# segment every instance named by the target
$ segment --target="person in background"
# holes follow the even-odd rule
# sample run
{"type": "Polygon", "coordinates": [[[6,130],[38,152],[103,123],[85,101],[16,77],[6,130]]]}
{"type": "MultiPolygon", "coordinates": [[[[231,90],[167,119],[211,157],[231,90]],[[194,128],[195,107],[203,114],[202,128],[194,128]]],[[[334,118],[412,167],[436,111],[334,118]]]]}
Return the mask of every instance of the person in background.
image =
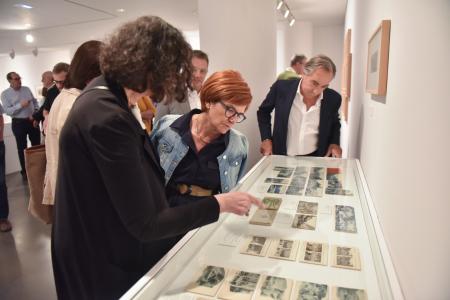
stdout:
{"type": "Polygon", "coordinates": [[[46,168],[46,172],[44,184],[43,204],[50,205],[54,205],[55,197],[56,180],[57,176],[59,153],[59,137],[68,115],[76,99],[91,80],[101,74],[99,63],[99,54],[102,43],[98,41],[92,40],[84,43],[77,49],[71,62],[70,68],[65,79],[64,87],[56,98],[51,110],[48,115],[47,132],[45,139],[46,149],[45,147],[47,161],[46,168]]]}
{"type": "Polygon", "coordinates": [[[22,86],[21,77],[15,72],[9,72],[6,77],[10,85],[10,87],[2,92],[1,99],[5,111],[12,119],[12,130],[16,140],[17,148],[21,169],[22,179],[27,180],[27,176],[25,168],[24,151],[27,147],[27,137],[29,138],[33,146],[40,144],[40,133],[33,118],[33,114],[39,107],[36,99],[29,88],[25,86],[22,86]]]}
{"type": "Polygon", "coordinates": [[[306,56],[304,55],[293,55],[295,56],[291,59],[290,66],[286,70],[278,75],[277,80],[282,80],[297,79],[303,76],[304,74],[304,65],[306,64],[307,60],[306,56]]]}
{"type": "Polygon", "coordinates": [[[209,59],[206,53],[200,50],[194,50],[192,54],[191,65],[192,63],[192,77],[191,86],[187,90],[187,100],[186,98],[181,101],[169,101],[169,103],[163,102],[158,104],[155,118],[155,122],[164,116],[170,114],[178,114],[178,115],[187,113],[193,109],[197,108],[198,110],[201,107],[199,94],[208,71],[209,59]]]}
{"type": "Polygon", "coordinates": [[[62,89],[63,89],[67,74],[69,69],[69,64],[62,62],[55,64],[52,72],[54,83],[54,85],[48,90],[47,95],[44,102],[42,106],[42,111],[44,119],[43,124],[43,131],[46,135],[47,118],[52,106],[54,101],[59,94],[62,89]]]}
{"type": "Polygon", "coordinates": [[[215,73],[208,78],[203,86],[200,95],[202,110],[195,109],[183,116],[173,115],[165,116],[157,123],[151,136],[151,140],[158,151],[161,165],[165,172],[166,192],[171,206],[177,206],[199,200],[203,196],[229,192],[237,183],[239,179],[244,173],[248,150],[248,143],[246,137],[236,130],[232,128],[236,123],[240,123],[246,119],[244,114],[247,110],[252,99],[250,89],[238,71],[227,70],[215,73]]]}
{"type": "Polygon", "coordinates": [[[145,96],[140,99],[137,104],[140,111],[141,116],[142,120],[145,125],[145,128],[148,134],[150,134],[152,130],[153,124],[153,119],[155,115],[156,111],[156,108],[153,102],[150,98],[145,96]]]}
{"type": "Polygon", "coordinates": [[[4,134],[4,121],[3,114],[4,112],[3,107],[0,103],[0,232],[7,232],[12,230],[12,225],[8,219],[9,211],[9,207],[7,189],[5,175],[5,146],[3,132],[4,134]]]}
{"type": "Polygon", "coordinates": [[[257,111],[257,117],[262,143],[259,151],[264,155],[269,155],[273,154],[294,156],[299,155],[342,157],[342,151],[340,147],[340,126],[339,110],[341,103],[341,95],[328,87],[335,75],[336,71],[335,65],[329,57],[323,55],[319,55],[310,59],[305,66],[305,73],[302,78],[293,80],[278,80],[272,86],[269,92],[257,111]],[[272,133],[271,114],[275,108],[274,124],[272,133]]]}
{"type": "Polygon", "coordinates": [[[134,112],[138,101],[145,96],[157,99],[172,98],[183,99],[191,76],[191,49],[180,31],[158,17],[145,16],[123,25],[112,35],[100,52],[101,75],[92,81],[74,103],[60,135],[60,149],[52,237],[52,262],[58,299],[118,299],[156,263],[162,258],[173,245],[172,237],[185,233],[192,229],[217,221],[221,212],[230,212],[242,215],[248,212],[252,204],[263,206],[259,200],[248,194],[236,192],[204,197],[196,202],[170,209],[165,193],[164,175],[155,151],[141,123],[140,114],[134,112]]]}
{"type": "Polygon", "coordinates": [[[47,95],[48,89],[52,87],[53,84],[54,86],[52,71],[46,71],[42,74],[41,81],[43,85],[43,86],[41,94],[44,98],[45,99],[47,95]]]}

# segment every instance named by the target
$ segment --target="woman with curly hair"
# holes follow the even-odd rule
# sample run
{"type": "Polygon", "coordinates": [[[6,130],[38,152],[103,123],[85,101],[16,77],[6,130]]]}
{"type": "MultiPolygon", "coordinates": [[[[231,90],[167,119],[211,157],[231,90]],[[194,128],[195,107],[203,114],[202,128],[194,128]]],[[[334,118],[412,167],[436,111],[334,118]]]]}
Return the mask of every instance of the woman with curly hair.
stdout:
{"type": "Polygon", "coordinates": [[[263,206],[259,200],[245,193],[236,192],[204,197],[194,203],[174,208],[169,207],[164,188],[164,176],[155,152],[145,131],[136,104],[144,95],[159,99],[176,94],[175,99],[183,99],[190,77],[191,49],[179,30],[157,17],[143,17],[120,27],[105,45],[100,54],[100,64],[102,75],[94,79],[81,94],[73,105],[60,136],[60,150],[54,224],[52,235],[52,260],[58,299],[117,299],[124,293],[158,261],[173,246],[173,237],[198,227],[217,221],[220,212],[231,212],[241,215],[246,214],[252,204],[263,206]]]}

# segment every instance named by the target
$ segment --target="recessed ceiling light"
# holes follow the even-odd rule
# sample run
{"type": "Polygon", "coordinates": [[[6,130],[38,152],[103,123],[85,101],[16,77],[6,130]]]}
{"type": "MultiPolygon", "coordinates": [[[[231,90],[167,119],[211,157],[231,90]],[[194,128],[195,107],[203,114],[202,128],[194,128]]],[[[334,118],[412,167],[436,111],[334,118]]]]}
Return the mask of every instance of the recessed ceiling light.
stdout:
{"type": "Polygon", "coordinates": [[[31,5],[18,3],[19,4],[14,4],[14,7],[26,9],[32,9],[33,7],[31,5]]]}
{"type": "Polygon", "coordinates": [[[125,11],[125,9],[121,8],[115,10],[120,13],[126,12],[125,11]]]}
{"type": "Polygon", "coordinates": [[[34,37],[30,34],[26,34],[25,38],[28,43],[32,43],[34,41],[34,37]]]}

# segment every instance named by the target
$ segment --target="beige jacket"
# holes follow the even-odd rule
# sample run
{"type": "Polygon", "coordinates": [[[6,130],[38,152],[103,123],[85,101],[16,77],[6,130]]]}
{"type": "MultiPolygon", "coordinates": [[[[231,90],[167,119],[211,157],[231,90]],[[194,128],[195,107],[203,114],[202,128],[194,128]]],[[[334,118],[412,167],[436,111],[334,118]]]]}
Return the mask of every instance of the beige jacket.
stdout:
{"type": "Polygon", "coordinates": [[[45,139],[47,164],[46,165],[46,172],[44,186],[43,204],[54,205],[54,199],[58,166],[59,150],[59,139],[61,130],[74,103],[76,98],[80,95],[81,91],[75,88],[63,89],[59,95],[56,98],[49,113],[45,139]]]}

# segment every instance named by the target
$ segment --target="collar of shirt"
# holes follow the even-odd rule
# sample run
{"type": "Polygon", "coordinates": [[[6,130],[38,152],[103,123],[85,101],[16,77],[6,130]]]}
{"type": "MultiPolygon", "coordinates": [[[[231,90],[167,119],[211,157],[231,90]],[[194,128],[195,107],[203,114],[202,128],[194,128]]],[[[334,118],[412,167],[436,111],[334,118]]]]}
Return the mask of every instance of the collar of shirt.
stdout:
{"type": "MultiPolygon", "coordinates": [[[[310,108],[320,109],[323,98],[323,91],[318,98],[318,99],[314,105],[310,108]]],[[[300,100],[302,104],[306,106],[304,103],[303,99],[303,95],[301,94],[300,90],[302,79],[301,77],[300,79],[297,90],[297,95],[298,95],[300,100]]]]}

